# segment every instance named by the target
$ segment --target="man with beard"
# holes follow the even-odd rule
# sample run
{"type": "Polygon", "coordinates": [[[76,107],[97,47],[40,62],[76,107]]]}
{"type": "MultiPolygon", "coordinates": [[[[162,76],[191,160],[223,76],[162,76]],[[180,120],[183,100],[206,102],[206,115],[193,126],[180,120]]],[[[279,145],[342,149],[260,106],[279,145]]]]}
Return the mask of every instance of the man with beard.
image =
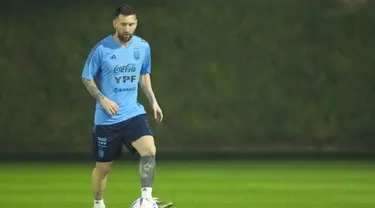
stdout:
{"type": "Polygon", "coordinates": [[[172,202],[162,202],[152,197],[152,188],[154,177],[156,149],[152,132],[147,119],[145,109],[137,100],[138,83],[147,97],[153,112],[153,117],[158,124],[162,121],[163,115],[153,91],[150,78],[151,66],[151,54],[149,44],[144,40],[134,35],[137,25],[137,20],[136,11],[130,5],[123,5],[116,9],[113,24],[116,32],[108,36],[97,43],[91,51],[85,63],[82,74],[82,80],[87,90],[96,100],[96,105],[93,130],[93,159],[96,163],[92,173],[92,181],[94,196],[94,208],[105,208],[103,197],[107,179],[107,175],[111,168],[115,160],[121,157],[123,144],[133,154],[137,153],[140,157],[139,169],[141,178],[141,197],[154,202],[161,208],[167,208],[172,206],[172,202]],[[99,84],[99,89],[94,81],[96,77],[99,84]]]}

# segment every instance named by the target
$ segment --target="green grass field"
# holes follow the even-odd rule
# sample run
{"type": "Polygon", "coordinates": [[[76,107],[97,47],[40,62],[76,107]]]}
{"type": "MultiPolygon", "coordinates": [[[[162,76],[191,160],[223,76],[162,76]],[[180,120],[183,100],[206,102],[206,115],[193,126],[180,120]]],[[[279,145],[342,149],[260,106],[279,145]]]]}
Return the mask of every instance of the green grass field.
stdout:
{"type": "MultiPolygon", "coordinates": [[[[214,162],[159,162],[157,168],[154,195],[166,200],[173,200],[176,208],[190,208],[194,207],[211,208],[242,207],[259,208],[375,208],[375,163],[367,162],[273,162],[228,162],[214,162]]],[[[90,177],[92,164],[20,164],[8,164],[0,164],[0,208],[92,208],[90,177]]],[[[140,192],[137,163],[132,162],[123,162],[117,164],[110,174],[105,199],[108,208],[128,208],[133,200],[140,196],[140,192]]]]}

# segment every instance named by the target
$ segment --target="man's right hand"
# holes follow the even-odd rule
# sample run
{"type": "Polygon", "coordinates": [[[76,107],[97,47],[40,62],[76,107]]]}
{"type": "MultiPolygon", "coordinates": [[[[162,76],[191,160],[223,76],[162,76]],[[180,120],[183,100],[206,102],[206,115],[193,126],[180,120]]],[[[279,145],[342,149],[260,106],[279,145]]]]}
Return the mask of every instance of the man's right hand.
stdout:
{"type": "Polygon", "coordinates": [[[112,116],[116,115],[117,111],[119,110],[119,106],[116,103],[109,99],[105,97],[100,101],[102,102],[100,102],[103,107],[110,116],[112,116]]]}

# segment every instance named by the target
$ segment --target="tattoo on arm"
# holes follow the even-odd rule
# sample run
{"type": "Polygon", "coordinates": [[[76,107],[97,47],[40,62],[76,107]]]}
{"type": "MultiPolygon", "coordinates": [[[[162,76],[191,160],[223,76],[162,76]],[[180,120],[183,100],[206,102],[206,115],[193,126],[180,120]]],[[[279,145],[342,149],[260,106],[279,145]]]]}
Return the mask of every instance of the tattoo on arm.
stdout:
{"type": "Polygon", "coordinates": [[[97,101],[102,101],[100,100],[104,99],[104,95],[102,94],[93,80],[89,80],[82,78],[82,81],[85,86],[87,90],[97,101]]]}

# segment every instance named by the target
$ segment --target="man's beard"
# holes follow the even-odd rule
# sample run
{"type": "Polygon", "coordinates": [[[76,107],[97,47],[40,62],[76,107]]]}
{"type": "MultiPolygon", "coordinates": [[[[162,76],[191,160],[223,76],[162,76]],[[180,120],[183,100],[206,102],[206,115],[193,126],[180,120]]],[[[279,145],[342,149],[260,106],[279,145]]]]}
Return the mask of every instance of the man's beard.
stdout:
{"type": "Polygon", "coordinates": [[[129,42],[133,35],[129,33],[127,34],[118,34],[118,37],[120,41],[125,43],[129,42]]]}

